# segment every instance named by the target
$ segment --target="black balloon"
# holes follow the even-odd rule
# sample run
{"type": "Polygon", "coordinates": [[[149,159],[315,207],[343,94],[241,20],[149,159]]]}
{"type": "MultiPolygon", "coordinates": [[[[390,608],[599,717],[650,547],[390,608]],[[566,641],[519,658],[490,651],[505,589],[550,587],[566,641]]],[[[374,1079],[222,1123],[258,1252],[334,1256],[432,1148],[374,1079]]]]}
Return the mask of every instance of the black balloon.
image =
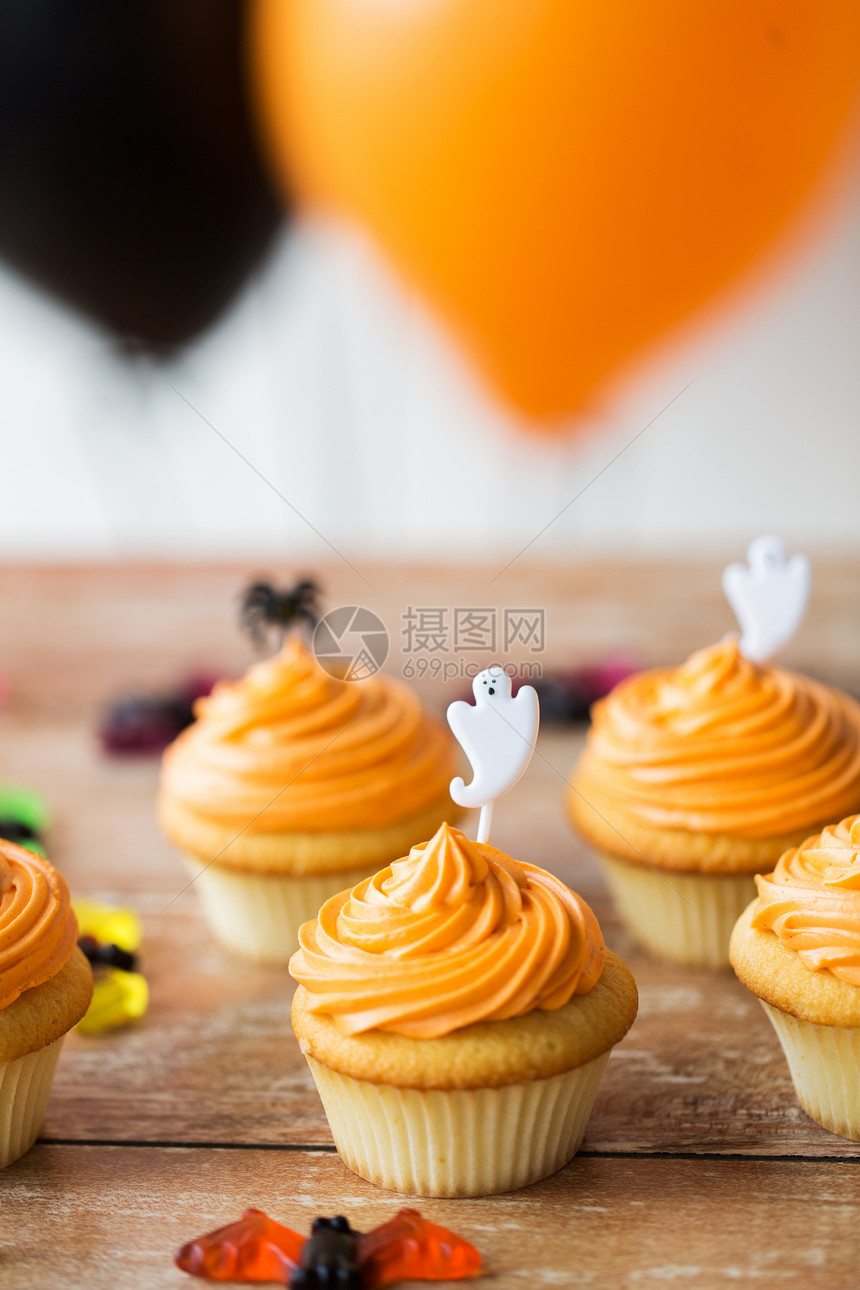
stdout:
{"type": "Polygon", "coordinates": [[[285,215],[258,154],[250,107],[245,53],[244,0],[0,0],[0,254],[13,266],[102,323],[128,344],[153,351],[170,350],[197,335],[226,307],[270,243],[285,215]]]}

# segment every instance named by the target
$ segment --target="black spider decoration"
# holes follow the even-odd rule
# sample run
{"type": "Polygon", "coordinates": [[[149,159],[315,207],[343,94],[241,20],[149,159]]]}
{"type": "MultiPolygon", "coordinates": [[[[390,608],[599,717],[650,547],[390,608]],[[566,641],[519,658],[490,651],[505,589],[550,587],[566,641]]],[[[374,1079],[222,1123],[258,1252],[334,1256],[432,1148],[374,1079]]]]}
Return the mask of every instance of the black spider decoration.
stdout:
{"type": "Polygon", "coordinates": [[[279,627],[282,637],[291,625],[302,625],[312,632],[320,618],[319,604],[320,588],[313,580],[300,580],[293,587],[279,590],[270,582],[261,580],[253,583],[243,593],[241,604],[241,623],[259,649],[265,647],[270,629],[279,627]]]}

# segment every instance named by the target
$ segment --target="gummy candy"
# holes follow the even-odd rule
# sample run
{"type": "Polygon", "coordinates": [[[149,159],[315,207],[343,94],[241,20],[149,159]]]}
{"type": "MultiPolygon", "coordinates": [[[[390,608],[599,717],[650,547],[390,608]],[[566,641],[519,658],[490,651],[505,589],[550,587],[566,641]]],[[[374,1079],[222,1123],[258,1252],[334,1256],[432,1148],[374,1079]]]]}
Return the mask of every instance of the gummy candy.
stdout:
{"type": "Polygon", "coordinates": [[[108,708],[99,726],[98,735],[104,751],[109,754],[159,754],[190,721],[190,712],[180,714],[173,702],[160,696],[130,695],[115,701],[108,708]]]}
{"type": "Polygon", "coordinates": [[[141,974],[103,967],[95,975],[92,1001],[86,1013],[77,1026],[78,1031],[89,1034],[100,1033],[117,1028],[145,1015],[148,1007],[149,995],[148,983],[141,974]]]}
{"type": "Polygon", "coordinates": [[[36,835],[46,832],[50,824],[50,814],[44,800],[37,794],[28,789],[9,784],[1,784],[0,789],[0,816],[18,821],[36,835]]]}
{"type": "Polygon", "coordinates": [[[175,1263],[182,1271],[211,1280],[228,1280],[248,1282],[273,1281],[287,1283],[292,1271],[298,1266],[305,1238],[270,1219],[264,1212],[253,1208],[245,1210],[240,1220],[209,1233],[183,1246],[175,1256],[175,1263]]]}
{"type": "Polygon", "coordinates": [[[194,720],[194,704],[197,699],[209,694],[218,678],[215,673],[199,671],[190,675],[173,691],[160,694],[132,694],[119,698],[108,706],[100,722],[98,734],[104,752],[113,755],[154,755],[160,753],[187,726],[194,720]]]}
{"type": "Polygon", "coordinates": [[[3,783],[0,787],[0,837],[17,844],[44,857],[46,853],[42,836],[50,825],[50,814],[42,798],[28,789],[3,783]]]}
{"type": "Polygon", "coordinates": [[[79,944],[94,967],[94,986],[92,1003],[77,1028],[84,1033],[97,1033],[117,1028],[144,1015],[148,1008],[149,992],[146,978],[133,969],[136,965],[135,952],[143,939],[141,921],[133,910],[109,905],[85,898],[76,898],[71,902],[79,924],[79,944]]]}
{"type": "Polygon", "coordinates": [[[279,1224],[257,1209],[249,1209],[235,1222],[184,1245],[174,1258],[179,1269],[210,1280],[256,1281],[280,1281],[296,1288],[330,1284],[329,1275],[336,1270],[339,1285],[360,1285],[365,1290],[378,1290],[401,1279],[454,1280],[474,1275],[481,1270],[481,1256],[475,1248],[449,1230],[424,1220],[416,1209],[403,1209],[392,1219],[367,1234],[355,1233],[345,1218],[315,1219],[309,1240],[279,1224]]]}
{"type": "Polygon", "coordinates": [[[115,944],[124,950],[134,953],[142,942],[142,925],[137,914],[129,908],[114,906],[87,898],[75,897],[71,903],[77,919],[80,937],[90,937],[103,944],[115,944]]]}
{"type": "Polygon", "coordinates": [[[455,1280],[477,1274],[481,1266],[481,1256],[473,1246],[449,1230],[423,1219],[416,1209],[402,1209],[394,1218],[359,1239],[358,1256],[363,1271],[366,1287],[384,1287],[400,1279],[455,1280]]]}
{"type": "Polygon", "coordinates": [[[85,935],[78,938],[78,945],[93,966],[104,966],[118,968],[125,972],[132,972],[136,970],[137,964],[137,956],[123,949],[115,943],[101,944],[92,936],[85,935]]]}
{"type": "Polygon", "coordinates": [[[5,817],[0,817],[0,837],[21,847],[43,858],[47,858],[45,845],[39,840],[33,837],[25,826],[21,826],[18,822],[5,817]]]}
{"type": "Polygon", "coordinates": [[[290,1278],[289,1290],[323,1290],[335,1285],[338,1290],[364,1290],[366,1285],[358,1260],[358,1245],[361,1234],[355,1231],[343,1215],[332,1218],[319,1217],[313,1221],[309,1238],[303,1243],[299,1267],[290,1278]]]}

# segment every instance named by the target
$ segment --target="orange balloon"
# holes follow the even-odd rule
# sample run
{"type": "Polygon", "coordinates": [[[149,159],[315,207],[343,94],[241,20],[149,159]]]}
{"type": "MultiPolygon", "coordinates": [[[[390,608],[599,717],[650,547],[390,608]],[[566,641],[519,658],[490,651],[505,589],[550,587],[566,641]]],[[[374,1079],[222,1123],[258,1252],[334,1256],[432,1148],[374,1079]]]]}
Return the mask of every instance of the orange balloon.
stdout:
{"type": "Polygon", "coordinates": [[[357,218],[373,232],[401,271],[449,321],[491,383],[514,406],[539,418],[581,409],[626,360],[726,285],[765,248],[811,192],[851,121],[860,81],[860,3],[856,0],[307,0],[257,0],[253,13],[253,47],[262,120],[276,169],[314,203],[357,218]]]}

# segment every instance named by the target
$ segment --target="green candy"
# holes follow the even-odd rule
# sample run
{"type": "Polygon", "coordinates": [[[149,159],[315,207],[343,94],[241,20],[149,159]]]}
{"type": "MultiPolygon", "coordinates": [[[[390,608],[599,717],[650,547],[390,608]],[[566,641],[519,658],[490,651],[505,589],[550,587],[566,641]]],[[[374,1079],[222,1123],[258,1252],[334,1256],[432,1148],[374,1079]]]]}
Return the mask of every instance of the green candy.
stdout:
{"type": "MultiPolygon", "coordinates": [[[[35,833],[42,834],[47,830],[50,824],[50,812],[44,800],[33,791],[16,785],[0,784],[0,818],[15,819],[35,833]]],[[[37,845],[33,845],[29,849],[38,850],[37,845]]]]}

